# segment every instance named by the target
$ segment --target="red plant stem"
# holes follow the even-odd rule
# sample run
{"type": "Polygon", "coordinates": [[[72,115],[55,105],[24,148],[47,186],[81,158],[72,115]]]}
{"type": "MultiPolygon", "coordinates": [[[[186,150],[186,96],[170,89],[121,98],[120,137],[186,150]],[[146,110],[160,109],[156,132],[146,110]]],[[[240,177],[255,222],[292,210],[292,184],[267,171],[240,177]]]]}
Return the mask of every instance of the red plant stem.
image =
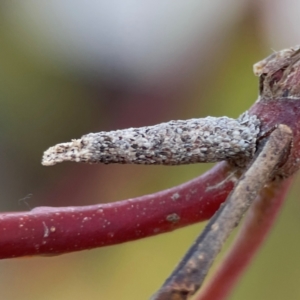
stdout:
{"type": "Polygon", "coordinates": [[[263,189],[260,195],[250,208],[246,216],[241,229],[232,247],[214,275],[204,287],[196,299],[199,300],[225,300],[228,296],[240,278],[242,274],[250,263],[264,241],[267,235],[270,231],[284,201],[287,192],[292,181],[291,178],[280,183],[276,182],[272,183],[263,189]]]}
{"type": "Polygon", "coordinates": [[[126,242],[174,230],[178,228],[209,219],[224,201],[234,186],[237,171],[224,161],[203,175],[186,183],[167,190],[144,196],[114,203],[77,207],[64,207],[60,208],[44,207],[38,207],[28,212],[14,213],[0,213],[0,258],[9,258],[29,255],[58,254],[76,251],[126,242]]]}

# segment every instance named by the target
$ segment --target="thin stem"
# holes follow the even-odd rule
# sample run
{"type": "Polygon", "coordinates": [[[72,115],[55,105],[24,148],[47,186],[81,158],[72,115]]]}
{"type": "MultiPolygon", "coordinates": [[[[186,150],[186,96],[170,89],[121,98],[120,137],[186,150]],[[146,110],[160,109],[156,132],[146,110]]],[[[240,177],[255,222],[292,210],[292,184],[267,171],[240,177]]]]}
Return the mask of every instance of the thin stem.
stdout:
{"type": "Polygon", "coordinates": [[[207,273],[216,256],[220,251],[222,246],[234,227],[238,225],[243,215],[264,186],[273,178],[277,167],[282,161],[286,152],[290,145],[292,138],[292,132],[288,126],[280,125],[271,133],[262,149],[239,181],[223,207],[213,216],[203,232],[171,275],[166,281],[162,287],[152,299],[155,300],[183,300],[187,299],[194,294],[202,284],[207,273]]]}
{"type": "Polygon", "coordinates": [[[292,178],[286,180],[279,183],[275,181],[267,185],[262,191],[259,196],[251,206],[246,216],[242,226],[234,243],[213,276],[203,288],[197,298],[197,300],[222,300],[226,299],[257,252],[269,233],[283,204],[286,194],[291,184],[292,178]]]}

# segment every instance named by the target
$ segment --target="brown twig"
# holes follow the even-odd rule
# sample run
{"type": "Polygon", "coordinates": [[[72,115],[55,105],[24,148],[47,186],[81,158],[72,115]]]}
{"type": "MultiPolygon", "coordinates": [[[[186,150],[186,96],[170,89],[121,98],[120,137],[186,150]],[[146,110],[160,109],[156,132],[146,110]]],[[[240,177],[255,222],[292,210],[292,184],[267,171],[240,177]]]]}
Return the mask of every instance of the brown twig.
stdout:
{"type": "Polygon", "coordinates": [[[292,178],[290,178],[280,182],[274,181],[268,184],[261,192],[258,198],[254,202],[247,213],[233,245],[210,280],[203,287],[197,297],[197,300],[222,300],[226,299],[241,276],[246,267],[247,267],[262,244],[272,227],[281,208],[288,190],[292,182],[292,178]]]}
{"type": "Polygon", "coordinates": [[[152,299],[155,300],[185,300],[194,294],[202,284],[205,277],[213,261],[227,238],[235,226],[237,226],[242,217],[245,212],[264,186],[276,175],[276,170],[281,162],[286,158],[286,154],[292,140],[292,133],[289,127],[282,125],[278,125],[280,126],[271,133],[262,149],[244,174],[238,182],[235,188],[223,206],[211,219],[203,232],[171,275],[158,292],[152,299]]]}

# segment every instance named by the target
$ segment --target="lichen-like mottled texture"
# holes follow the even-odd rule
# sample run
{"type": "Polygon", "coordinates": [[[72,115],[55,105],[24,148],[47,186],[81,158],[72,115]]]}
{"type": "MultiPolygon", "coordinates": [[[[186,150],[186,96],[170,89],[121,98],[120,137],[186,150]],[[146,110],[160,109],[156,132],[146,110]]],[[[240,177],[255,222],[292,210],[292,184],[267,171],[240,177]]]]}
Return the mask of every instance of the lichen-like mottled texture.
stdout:
{"type": "Polygon", "coordinates": [[[195,163],[202,162],[215,162],[223,160],[229,160],[234,161],[237,165],[242,165],[252,157],[256,148],[256,139],[259,132],[259,119],[254,115],[250,116],[248,113],[244,113],[241,117],[236,120],[226,117],[214,118],[216,117],[209,117],[201,119],[196,119],[172,121],[152,126],[137,128],[132,128],[107,132],[92,133],[85,135],[80,139],[67,143],[62,143],[48,149],[44,154],[42,164],[47,166],[66,161],[84,162],[93,163],[118,163],[174,165],[195,163]]]}

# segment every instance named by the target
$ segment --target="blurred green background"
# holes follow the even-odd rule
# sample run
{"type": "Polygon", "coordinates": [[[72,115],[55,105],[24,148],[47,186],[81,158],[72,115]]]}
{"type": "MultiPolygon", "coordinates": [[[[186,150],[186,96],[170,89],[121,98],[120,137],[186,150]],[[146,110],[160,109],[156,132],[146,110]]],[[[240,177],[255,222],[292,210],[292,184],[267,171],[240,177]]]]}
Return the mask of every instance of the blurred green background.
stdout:
{"type": "MultiPolygon", "coordinates": [[[[1,1],[0,8],[0,162],[1,211],[27,210],[37,206],[57,206],[82,205],[120,200],[168,188],[193,178],[208,169],[212,165],[197,165],[174,167],[146,166],[88,165],[67,163],[48,168],[40,166],[42,152],[52,145],[79,137],[85,133],[156,124],[173,119],[226,115],[234,118],[251,106],[257,96],[257,80],[252,73],[252,65],[272,52],[299,43],[300,33],[299,5],[297,1],[255,1],[168,1],[82,1],[58,0],[46,2],[31,1],[1,1]]],[[[4,260],[0,262],[0,299],[9,300],[127,299],[134,300],[147,299],[162,283],[205,225],[198,224],[175,232],[125,244],[54,257],[38,257],[4,260]]],[[[297,178],[272,233],[231,296],[231,300],[300,299],[300,210],[299,191],[297,178]]]]}

